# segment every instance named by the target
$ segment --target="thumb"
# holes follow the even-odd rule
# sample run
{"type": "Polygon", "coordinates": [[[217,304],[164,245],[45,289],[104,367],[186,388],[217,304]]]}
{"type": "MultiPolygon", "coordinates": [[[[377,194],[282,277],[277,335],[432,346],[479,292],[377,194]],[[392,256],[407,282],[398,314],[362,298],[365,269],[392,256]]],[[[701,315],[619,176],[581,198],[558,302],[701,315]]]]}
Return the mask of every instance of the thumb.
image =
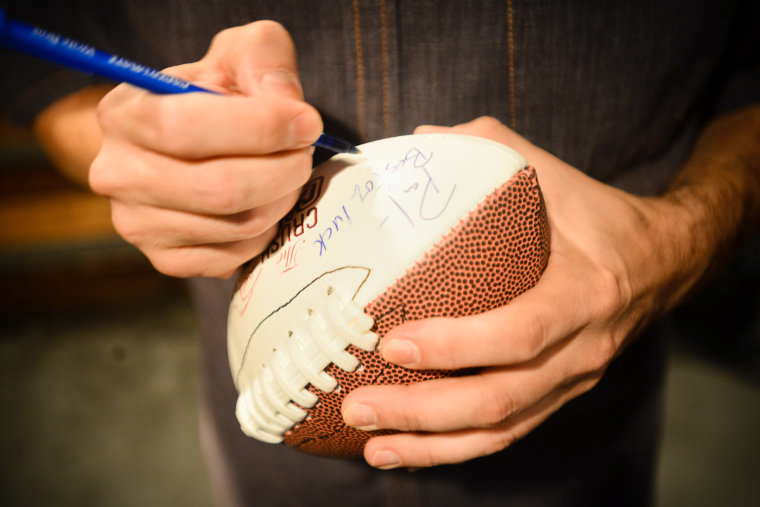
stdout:
{"type": "Polygon", "coordinates": [[[250,96],[272,95],[297,100],[303,100],[303,93],[298,75],[296,51],[292,38],[282,25],[273,21],[259,21],[246,25],[227,29],[216,35],[205,57],[201,60],[222,76],[224,87],[234,92],[250,96]]]}

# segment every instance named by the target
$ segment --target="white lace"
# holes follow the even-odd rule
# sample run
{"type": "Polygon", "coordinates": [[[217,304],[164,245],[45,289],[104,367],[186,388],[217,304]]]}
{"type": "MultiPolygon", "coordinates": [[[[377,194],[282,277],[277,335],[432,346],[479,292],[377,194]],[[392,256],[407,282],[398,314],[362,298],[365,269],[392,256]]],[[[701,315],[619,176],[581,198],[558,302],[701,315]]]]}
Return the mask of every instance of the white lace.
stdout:
{"type": "Polygon", "coordinates": [[[337,290],[329,288],[326,297],[318,308],[309,308],[305,322],[306,333],[290,332],[284,348],[274,348],[270,357],[262,361],[250,384],[242,388],[237,401],[236,414],[244,433],[265,442],[280,443],[285,432],[307,417],[306,409],[313,407],[318,401],[318,397],[305,388],[310,384],[325,392],[332,392],[339,387],[336,380],[324,371],[332,363],[347,371],[355,371],[360,365],[359,360],[345,350],[350,344],[367,351],[373,350],[377,344],[378,336],[370,330],[374,323],[373,319],[364,313],[362,308],[351,299],[341,297],[337,290]]]}

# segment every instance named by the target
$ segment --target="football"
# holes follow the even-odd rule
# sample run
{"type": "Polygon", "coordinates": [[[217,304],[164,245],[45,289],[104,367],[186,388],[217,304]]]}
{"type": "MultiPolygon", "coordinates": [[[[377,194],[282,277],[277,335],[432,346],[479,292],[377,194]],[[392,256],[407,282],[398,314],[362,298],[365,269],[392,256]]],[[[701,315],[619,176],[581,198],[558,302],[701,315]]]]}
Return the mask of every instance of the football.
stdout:
{"type": "Polygon", "coordinates": [[[232,374],[239,394],[235,413],[245,434],[265,442],[285,444],[311,454],[338,457],[359,457],[368,438],[381,432],[365,432],[344,425],[340,403],[351,390],[364,385],[410,383],[472,372],[412,370],[385,362],[377,350],[378,342],[391,328],[406,321],[438,316],[454,317],[480,313],[503,305],[538,282],[549,257],[549,229],[544,204],[535,171],[520,154],[501,144],[476,137],[448,134],[404,136],[363,144],[360,155],[337,155],[316,168],[293,210],[280,222],[278,233],[267,249],[245,266],[230,305],[228,325],[228,351],[232,374]]]}

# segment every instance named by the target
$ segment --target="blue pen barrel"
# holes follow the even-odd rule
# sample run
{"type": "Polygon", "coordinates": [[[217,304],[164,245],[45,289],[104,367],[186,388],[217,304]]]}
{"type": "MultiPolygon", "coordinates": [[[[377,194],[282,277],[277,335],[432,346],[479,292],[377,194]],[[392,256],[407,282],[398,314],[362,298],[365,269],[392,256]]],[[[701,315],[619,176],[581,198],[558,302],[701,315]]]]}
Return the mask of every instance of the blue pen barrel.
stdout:
{"type": "Polygon", "coordinates": [[[100,51],[86,44],[69,39],[43,29],[4,19],[4,15],[0,11],[0,40],[8,46],[35,56],[59,63],[87,73],[94,73],[118,81],[125,81],[155,93],[182,93],[198,91],[211,92],[185,81],[132,61],[100,51]]]}

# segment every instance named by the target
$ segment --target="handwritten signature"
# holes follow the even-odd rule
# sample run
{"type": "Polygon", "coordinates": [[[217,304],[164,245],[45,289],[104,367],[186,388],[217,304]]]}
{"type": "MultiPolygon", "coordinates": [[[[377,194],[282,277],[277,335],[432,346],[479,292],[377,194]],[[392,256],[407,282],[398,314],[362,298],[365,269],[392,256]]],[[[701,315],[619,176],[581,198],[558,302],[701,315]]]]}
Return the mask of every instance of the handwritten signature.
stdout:
{"type": "MultiPolygon", "coordinates": [[[[413,181],[403,189],[384,189],[385,196],[411,227],[415,227],[419,221],[432,221],[440,217],[446,210],[456,190],[456,184],[452,184],[447,193],[436,183],[433,173],[432,161],[434,153],[426,153],[416,148],[411,148],[402,159],[387,163],[382,171],[374,174],[381,180],[388,174],[394,175],[405,169],[413,181]]],[[[371,192],[382,188],[381,184],[377,183],[372,178],[361,184],[355,185],[352,198],[357,197],[363,203],[371,192]]],[[[380,222],[379,227],[383,227],[391,217],[390,214],[383,217],[380,222]]]]}

